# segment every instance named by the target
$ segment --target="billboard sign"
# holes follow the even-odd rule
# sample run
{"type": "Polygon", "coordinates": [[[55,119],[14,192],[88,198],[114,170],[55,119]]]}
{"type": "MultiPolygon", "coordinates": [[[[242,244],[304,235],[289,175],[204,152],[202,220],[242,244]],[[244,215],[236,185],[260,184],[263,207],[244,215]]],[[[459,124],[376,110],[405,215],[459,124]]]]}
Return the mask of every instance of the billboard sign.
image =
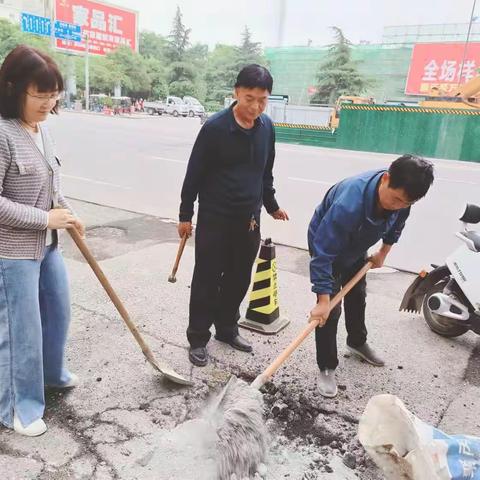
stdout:
{"type": "Polygon", "coordinates": [[[21,12],[21,30],[26,33],[29,33],[44,36],[51,36],[51,19],[46,17],[42,17],[35,15],[30,14],[26,12],[21,12]]]}
{"type": "Polygon", "coordinates": [[[59,39],[80,42],[82,41],[82,36],[81,27],[78,25],[74,25],[69,23],[63,22],[57,20],[55,23],[55,37],[59,39]]]}
{"type": "Polygon", "coordinates": [[[467,47],[464,62],[465,43],[421,43],[414,46],[405,92],[409,95],[421,95],[428,96],[435,92],[441,96],[450,96],[455,94],[459,84],[464,84],[477,75],[480,68],[480,42],[470,42],[467,47]]]}
{"type": "MultiPolygon", "coordinates": [[[[89,50],[90,54],[104,55],[114,50],[121,45],[129,47],[133,50],[138,51],[138,13],[134,11],[99,1],[81,0],[55,0],[55,18],[59,21],[79,25],[82,31],[83,36],[88,36],[89,42],[89,50]]],[[[66,39],[56,39],[56,48],[74,53],[81,53],[85,51],[85,40],[79,43],[66,39]]]]}

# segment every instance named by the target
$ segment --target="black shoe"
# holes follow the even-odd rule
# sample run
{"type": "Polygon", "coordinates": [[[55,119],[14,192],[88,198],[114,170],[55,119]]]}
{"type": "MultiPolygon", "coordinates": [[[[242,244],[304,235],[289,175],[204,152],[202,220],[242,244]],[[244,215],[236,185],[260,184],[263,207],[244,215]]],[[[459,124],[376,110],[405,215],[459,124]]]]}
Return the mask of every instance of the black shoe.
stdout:
{"type": "Polygon", "coordinates": [[[201,367],[206,366],[208,362],[208,355],[206,347],[198,347],[194,348],[190,347],[189,352],[189,358],[190,362],[196,366],[201,367]]]}
{"type": "Polygon", "coordinates": [[[238,350],[245,352],[252,352],[252,347],[244,338],[239,335],[236,336],[232,339],[226,340],[221,338],[216,335],[215,334],[215,339],[224,343],[226,343],[238,350]]]}

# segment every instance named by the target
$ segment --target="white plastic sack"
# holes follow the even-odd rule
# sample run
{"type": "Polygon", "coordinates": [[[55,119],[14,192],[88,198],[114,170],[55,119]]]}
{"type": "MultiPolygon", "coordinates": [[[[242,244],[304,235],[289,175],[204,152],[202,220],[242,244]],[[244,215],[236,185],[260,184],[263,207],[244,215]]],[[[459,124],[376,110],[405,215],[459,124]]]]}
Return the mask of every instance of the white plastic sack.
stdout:
{"type": "Polygon", "coordinates": [[[480,480],[480,438],[463,435],[448,435],[416,418],[413,414],[409,412],[401,400],[392,395],[378,395],[370,399],[360,421],[359,428],[359,439],[370,456],[383,471],[387,479],[436,480],[480,480]]]}

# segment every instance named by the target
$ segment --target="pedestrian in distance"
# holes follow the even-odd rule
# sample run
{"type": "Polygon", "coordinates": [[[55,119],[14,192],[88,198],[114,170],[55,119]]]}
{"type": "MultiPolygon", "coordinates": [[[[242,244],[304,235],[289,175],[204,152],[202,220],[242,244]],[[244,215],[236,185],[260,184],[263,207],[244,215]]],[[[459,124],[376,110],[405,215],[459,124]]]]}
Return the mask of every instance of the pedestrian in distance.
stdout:
{"type": "Polygon", "coordinates": [[[60,188],[59,161],[55,155],[53,142],[47,129],[43,124],[50,113],[58,113],[58,103],[64,84],[58,67],[48,55],[27,46],[18,46],[7,55],[0,70],[0,358],[0,423],[26,436],[39,436],[47,430],[43,417],[45,406],[44,387],[70,388],[78,384],[78,377],[69,371],[65,363],[65,348],[70,318],[69,286],[65,267],[58,245],[57,230],[75,227],[83,237],[84,225],[73,213],[60,188]]]}
{"type": "Polygon", "coordinates": [[[260,214],[262,205],[275,220],[288,220],[288,214],[277,204],[272,174],[275,155],[275,135],[273,125],[269,117],[263,113],[273,86],[273,79],[265,67],[253,64],[243,68],[238,75],[235,85],[235,101],[230,107],[210,117],[201,128],[192,151],[182,189],[178,231],[180,237],[191,236],[195,201],[198,196],[198,214],[195,238],[195,265],[191,288],[187,337],[190,345],[189,358],[194,365],[203,366],[208,362],[207,344],[211,336],[210,327],[215,325],[216,339],[244,352],[252,352],[252,347],[238,332],[239,307],[249,287],[252,268],[260,243],[260,214]]]}
{"type": "MultiPolygon", "coordinates": [[[[338,365],[337,344],[337,327],[341,311],[340,304],[330,311],[330,300],[366,263],[368,249],[382,239],[382,246],[369,259],[375,268],[381,268],[393,245],[398,242],[413,204],[426,195],[434,179],[432,163],[417,156],[403,155],[392,163],[389,168],[364,173],[344,180],[331,187],[314,213],[308,229],[308,244],[311,257],[310,270],[312,290],[317,295],[317,302],[311,313],[311,321],[319,321],[319,327],[315,330],[317,362],[320,372],[318,384],[320,393],[326,397],[334,397],[337,393],[335,370],[338,365]]],[[[365,321],[366,299],[366,281],[365,277],[344,297],[345,320],[347,332],[347,347],[350,352],[375,366],[383,366],[384,362],[367,342],[367,331],[365,321]]]]}

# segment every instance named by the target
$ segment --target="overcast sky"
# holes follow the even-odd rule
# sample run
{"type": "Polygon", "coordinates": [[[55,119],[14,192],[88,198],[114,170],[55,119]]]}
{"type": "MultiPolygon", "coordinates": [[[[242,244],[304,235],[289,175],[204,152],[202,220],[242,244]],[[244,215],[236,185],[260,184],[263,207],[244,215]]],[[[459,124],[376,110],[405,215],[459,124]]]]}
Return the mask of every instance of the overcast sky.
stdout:
{"type": "MultiPolygon", "coordinates": [[[[349,39],[356,43],[362,40],[377,42],[381,40],[383,27],[387,25],[461,23],[468,22],[474,0],[286,0],[286,17],[284,33],[284,45],[306,45],[310,38],[313,45],[323,45],[331,42],[331,34],[328,27],[334,25],[341,27],[349,39]]],[[[217,43],[235,44],[239,42],[241,32],[247,24],[254,35],[254,40],[262,42],[264,46],[275,46],[278,36],[279,15],[281,0],[166,0],[110,0],[111,3],[131,8],[140,12],[140,29],[148,29],[164,35],[169,33],[177,4],[181,8],[186,26],[192,29],[191,37],[192,43],[201,42],[213,46],[217,43]]],[[[476,15],[480,15],[480,2],[477,2],[476,15]]]]}

